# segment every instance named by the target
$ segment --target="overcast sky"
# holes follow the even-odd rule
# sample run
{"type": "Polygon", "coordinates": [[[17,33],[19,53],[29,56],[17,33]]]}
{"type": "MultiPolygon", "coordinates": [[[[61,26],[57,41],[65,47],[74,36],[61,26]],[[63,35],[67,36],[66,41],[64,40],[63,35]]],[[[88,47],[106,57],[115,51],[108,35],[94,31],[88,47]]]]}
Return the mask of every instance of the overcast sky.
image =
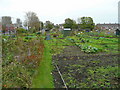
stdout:
{"type": "Polygon", "coordinates": [[[120,0],[0,0],[0,17],[5,16],[9,16],[14,17],[11,19],[15,21],[15,18],[20,18],[23,22],[25,18],[25,12],[32,11],[36,13],[40,20],[44,22],[48,20],[56,24],[64,23],[64,21],[66,18],[70,18],[76,20],[80,17],[87,16],[92,17],[95,23],[117,23],[118,21],[118,1],[120,1],[120,0]]]}

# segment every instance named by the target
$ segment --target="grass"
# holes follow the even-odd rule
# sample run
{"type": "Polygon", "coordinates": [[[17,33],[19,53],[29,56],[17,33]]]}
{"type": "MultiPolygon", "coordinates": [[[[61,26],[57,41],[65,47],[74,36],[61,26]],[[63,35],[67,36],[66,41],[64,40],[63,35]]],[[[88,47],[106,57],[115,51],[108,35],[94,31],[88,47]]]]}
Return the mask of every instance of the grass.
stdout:
{"type": "Polygon", "coordinates": [[[34,79],[33,80],[32,88],[54,88],[53,78],[51,73],[52,69],[52,65],[51,67],[52,61],[52,56],[51,56],[49,43],[46,41],[44,41],[45,46],[44,51],[44,53],[43,60],[42,60],[40,65],[38,69],[34,79]]]}

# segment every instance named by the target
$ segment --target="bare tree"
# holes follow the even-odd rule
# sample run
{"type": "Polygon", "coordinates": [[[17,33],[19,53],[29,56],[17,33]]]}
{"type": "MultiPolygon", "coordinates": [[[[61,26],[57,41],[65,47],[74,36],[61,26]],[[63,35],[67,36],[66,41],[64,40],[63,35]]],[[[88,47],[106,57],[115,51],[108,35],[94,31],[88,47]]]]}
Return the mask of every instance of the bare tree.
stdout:
{"type": "Polygon", "coordinates": [[[32,12],[27,12],[25,16],[25,20],[24,25],[27,26],[29,27],[27,28],[34,28],[37,32],[39,30],[40,26],[40,21],[36,13],[32,12]]]}

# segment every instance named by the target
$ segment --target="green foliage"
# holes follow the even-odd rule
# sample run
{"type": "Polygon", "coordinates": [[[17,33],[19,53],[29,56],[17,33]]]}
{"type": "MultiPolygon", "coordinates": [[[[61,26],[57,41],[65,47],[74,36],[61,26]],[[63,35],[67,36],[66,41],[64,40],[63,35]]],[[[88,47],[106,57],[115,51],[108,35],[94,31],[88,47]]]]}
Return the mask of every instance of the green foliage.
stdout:
{"type": "Polygon", "coordinates": [[[65,28],[77,29],[77,25],[75,21],[69,18],[65,19],[64,29],[65,28]]]}
{"type": "Polygon", "coordinates": [[[54,24],[52,22],[48,21],[46,21],[45,25],[46,23],[45,27],[46,29],[51,30],[54,26],[54,24]]]}
{"type": "MultiPolygon", "coordinates": [[[[112,60],[109,61],[109,59],[104,60],[100,60],[96,58],[96,61],[95,58],[94,58],[89,61],[89,58],[88,61],[84,60],[81,61],[83,62],[78,63],[71,65],[73,64],[67,65],[65,66],[65,70],[69,70],[68,71],[63,73],[63,77],[66,82],[66,85],[70,88],[94,88],[92,89],[97,88],[119,88],[119,80],[118,82],[120,75],[118,65],[117,65],[113,63],[112,65],[107,62],[109,62],[112,60]]],[[[116,62],[116,59],[115,60],[116,62]]],[[[114,60],[113,61],[114,63],[114,60]]]]}
{"type": "MultiPolygon", "coordinates": [[[[100,67],[94,70],[90,69],[88,69],[88,75],[89,73],[91,75],[91,79],[95,79],[93,80],[97,82],[94,83],[93,81],[92,84],[89,86],[96,88],[100,88],[100,87],[104,88],[107,87],[112,88],[110,87],[114,88],[118,88],[118,86],[113,85],[115,86],[111,85],[113,81],[112,79],[114,79],[118,77],[120,77],[119,72],[119,70],[117,66],[113,67],[111,66],[102,67],[104,66],[100,67]],[[103,75],[103,77],[100,76],[103,75]],[[112,77],[111,79],[109,78],[112,77]]],[[[118,83],[117,81],[116,83],[118,83]]]]}
{"type": "MultiPolygon", "coordinates": [[[[81,50],[85,52],[86,53],[94,53],[103,52],[107,52],[108,53],[112,51],[114,53],[119,53],[117,52],[118,50],[118,39],[116,38],[108,38],[104,35],[106,34],[103,35],[106,37],[91,36],[89,36],[89,33],[87,33],[83,32],[85,33],[80,33],[75,36],[69,37],[68,36],[68,40],[69,40],[75,44],[77,46],[81,48],[81,50]]],[[[94,32],[93,33],[94,35],[94,32]]]]}
{"type": "Polygon", "coordinates": [[[53,55],[61,53],[65,47],[65,46],[70,45],[72,44],[66,39],[58,39],[60,40],[56,39],[53,39],[48,41],[51,48],[51,54],[53,54],[53,55]]]}
{"type": "Polygon", "coordinates": [[[36,36],[28,35],[30,36],[25,36],[25,39],[30,40],[28,39],[36,38],[36,36]]]}
{"type": "Polygon", "coordinates": [[[93,30],[95,25],[92,18],[90,17],[83,17],[79,20],[81,20],[81,23],[79,24],[81,29],[88,29],[93,30]]]}
{"type": "Polygon", "coordinates": [[[47,23],[46,28],[50,30],[51,28],[52,30],[53,26],[52,24],[48,24],[47,23]]]}
{"type": "Polygon", "coordinates": [[[40,21],[40,29],[43,29],[44,25],[43,22],[40,21]]]}
{"type": "Polygon", "coordinates": [[[25,87],[30,88],[31,86],[33,75],[35,74],[36,70],[35,70],[38,66],[40,63],[42,52],[41,46],[42,42],[39,37],[37,37],[32,34],[31,35],[25,36],[20,36],[18,35],[17,37],[13,38],[9,36],[5,36],[3,35],[2,41],[3,46],[2,50],[3,50],[2,54],[3,58],[2,56],[3,62],[2,60],[3,77],[3,81],[2,81],[4,89],[5,88],[18,88],[18,87],[20,88],[25,87]],[[28,47],[31,52],[31,54],[29,57],[28,52],[28,47]],[[27,42],[24,41],[27,40],[27,42]]]}
{"type": "Polygon", "coordinates": [[[17,28],[16,30],[18,34],[22,33],[26,33],[27,31],[25,29],[21,28],[17,28]]]}
{"type": "Polygon", "coordinates": [[[3,66],[3,79],[2,77],[3,81],[3,85],[5,85],[10,88],[14,88],[17,87],[15,88],[21,87],[25,87],[29,88],[31,84],[30,78],[31,79],[30,73],[28,73],[27,69],[21,64],[17,61],[14,60],[14,62],[6,66],[8,67],[4,68],[3,66]]]}
{"type": "Polygon", "coordinates": [[[81,47],[82,51],[84,51],[86,53],[94,53],[98,52],[98,48],[87,45],[85,45],[81,47]]]}

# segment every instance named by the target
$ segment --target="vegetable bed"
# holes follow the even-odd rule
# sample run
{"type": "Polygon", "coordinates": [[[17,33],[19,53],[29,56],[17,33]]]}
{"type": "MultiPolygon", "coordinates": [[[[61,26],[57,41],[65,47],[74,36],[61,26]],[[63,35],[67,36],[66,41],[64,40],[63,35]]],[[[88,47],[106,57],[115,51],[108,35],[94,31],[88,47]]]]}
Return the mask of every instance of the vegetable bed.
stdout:
{"type": "MultiPolygon", "coordinates": [[[[118,61],[119,56],[118,49],[118,38],[116,37],[110,38],[107,36],[108,37],[91,36],[88,34],[81,34],[83,35],[75,36],[71,36],[67,37],[67,41],[68,39],[70,45],[66,45],[62,52],[56,55],[53,55],[53,60],[58,66],[65,82],[67,86],[67,88],[120,88],[119,84],[120,72],[119,74],[118,61]]],[[[57,88],[61,88],[65,87],[59,75],[56,71],[56,69],[55,68],[53,72],[54,74],[54,79],[55,87],[57,88]]]]}

